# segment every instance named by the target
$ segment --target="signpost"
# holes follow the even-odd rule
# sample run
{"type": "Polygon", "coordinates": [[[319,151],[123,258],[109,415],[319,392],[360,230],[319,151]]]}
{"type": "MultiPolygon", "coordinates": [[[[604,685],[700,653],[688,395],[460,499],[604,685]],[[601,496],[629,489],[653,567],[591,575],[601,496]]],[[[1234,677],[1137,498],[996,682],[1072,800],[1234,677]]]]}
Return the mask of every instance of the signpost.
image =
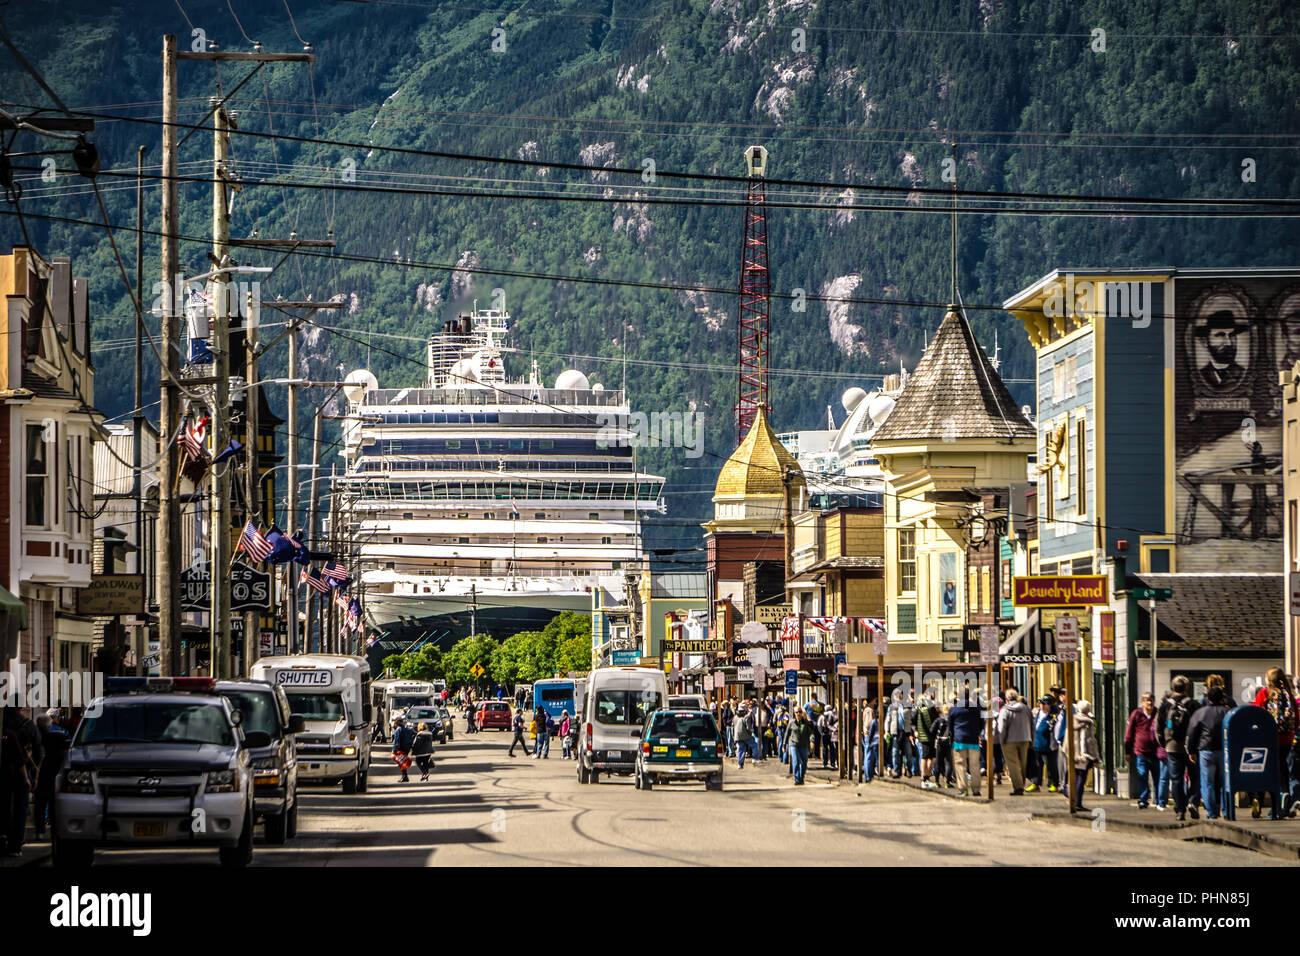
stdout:
{"type": "Polygon", "coordinates": [[[1076,746],[1074,704],[1075,696],[1073,664],[1079,661],[1079,635],[1077,618],[1067,613],[1059,616],[1056,621],[1056,640],[1058,660],[1064,665],[1066,701],[1067,731],[1067,760],[1069,812],[1074,815],[1076,807],[1082,803],[1081,787],[1082,782],[1075,770],[1076,746]]]}
{"type": "Polygon", "coordinates": [[[1151,602],[1148,607],[1151,618],[1150,638],[1151,660],[1151,679],[1150,690],[1153,696],[1156,697],[1158,645],[1158,623],[1157,602],[1172,599],[1172,588],[1161,588],[1139,587],[1131,589],[1132,596],[1138,600],[1147,600],[1151,602]]]}
{"type": "Polygon", "coordinates": [[[995,625],[985,625],[980,628],[979,636],[981,660],[985,669],[985,710],[986,722],[985,735],[987,751],[986,757],[987,787],[990,800],[994,800],[994,776],[993,743],[995,739],[993,727],[993,716],[991,704],[994,695],[993,686],[993,666],[998,660],[1000,649],[1000,629],[995,625]]]}
{"type": "Polygon", "coordinates": [[[884,706],[883,702],[884,688],[884,671],[883,662],[888,650],[888,632],[882,629],[873,633],[873,650],[877,658],[877,692],[878,766],[882,766],[885,752],[884,745],[884,706]]]}

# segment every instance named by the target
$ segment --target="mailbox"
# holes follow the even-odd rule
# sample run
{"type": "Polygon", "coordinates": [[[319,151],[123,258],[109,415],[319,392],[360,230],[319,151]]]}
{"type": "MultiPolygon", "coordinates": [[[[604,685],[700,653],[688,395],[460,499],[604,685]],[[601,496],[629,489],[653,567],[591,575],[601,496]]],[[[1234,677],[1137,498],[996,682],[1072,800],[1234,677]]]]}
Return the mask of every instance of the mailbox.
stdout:
{"type": "Polygon", "coordinates": [[[1223,812],[1225,819],[1235,819],[1235,794],[1239,792],[1272,793],[1272,819],[1280,819],[1281,801],[1278,744],[1276,723],[1270,714],[1262,708],[1251,705],[1235,707],[1225,715],[1223,723],[1224,787],[1223,812]]]}

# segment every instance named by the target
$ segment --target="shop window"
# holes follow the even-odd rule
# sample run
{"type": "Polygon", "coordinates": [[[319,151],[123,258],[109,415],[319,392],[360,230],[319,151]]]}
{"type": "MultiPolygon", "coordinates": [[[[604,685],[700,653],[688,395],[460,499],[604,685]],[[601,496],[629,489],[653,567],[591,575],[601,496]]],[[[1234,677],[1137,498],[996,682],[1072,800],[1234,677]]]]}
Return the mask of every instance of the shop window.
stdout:
{"type": "Polygon", "coordinates": [[[47,444],[45,440],[45,427],[39,424],[27,424],[26,429],[25,509],[25,524],[45,528],[47,519],[46,500],[48,468],[47,463],[47,444]]]}

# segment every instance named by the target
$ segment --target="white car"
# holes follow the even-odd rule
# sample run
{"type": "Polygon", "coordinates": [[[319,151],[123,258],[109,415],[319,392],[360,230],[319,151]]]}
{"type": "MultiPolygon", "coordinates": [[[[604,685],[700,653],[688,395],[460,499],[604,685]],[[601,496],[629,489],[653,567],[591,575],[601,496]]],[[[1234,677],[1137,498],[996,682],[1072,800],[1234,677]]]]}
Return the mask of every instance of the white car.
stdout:
{"type": "Polygon", "coordinates": [[[244,866],[251,861],[253,849],[254,790],[250,751],[271,744],[270,736],[262,731],[242,732],[228,700],[216,691],[212,678],[139,678],[109,678],[106,696],[92,701],[76,732],[56,784],[54,802],[53,861],[56,866],[89,866],[96,847],[125,846],[137,849],[179,845],[216,847],[223,866],[244,866]]]}

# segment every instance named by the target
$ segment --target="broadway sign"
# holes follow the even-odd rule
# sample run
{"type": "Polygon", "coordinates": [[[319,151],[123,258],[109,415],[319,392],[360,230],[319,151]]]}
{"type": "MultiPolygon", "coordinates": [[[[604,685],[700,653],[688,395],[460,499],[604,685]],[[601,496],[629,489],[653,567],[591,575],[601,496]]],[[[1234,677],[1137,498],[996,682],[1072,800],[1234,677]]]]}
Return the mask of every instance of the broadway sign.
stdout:
{"type": "Polygon", "coordinates": [[[1102,605],[1108,604],[1107,589],[1107,577],[1103,575],[1078,575],[1074,576],[1049,576],[1015,577],[1013,581],[1013,604],[1018,607],[1060,607],[1102,605]]]}
{"type": "Polygon", "coordinates": [[[663,644],[663,653],[721,653],[728,649],[726,639],[718,638],[716,639],[664,639],[663,644]]]}

